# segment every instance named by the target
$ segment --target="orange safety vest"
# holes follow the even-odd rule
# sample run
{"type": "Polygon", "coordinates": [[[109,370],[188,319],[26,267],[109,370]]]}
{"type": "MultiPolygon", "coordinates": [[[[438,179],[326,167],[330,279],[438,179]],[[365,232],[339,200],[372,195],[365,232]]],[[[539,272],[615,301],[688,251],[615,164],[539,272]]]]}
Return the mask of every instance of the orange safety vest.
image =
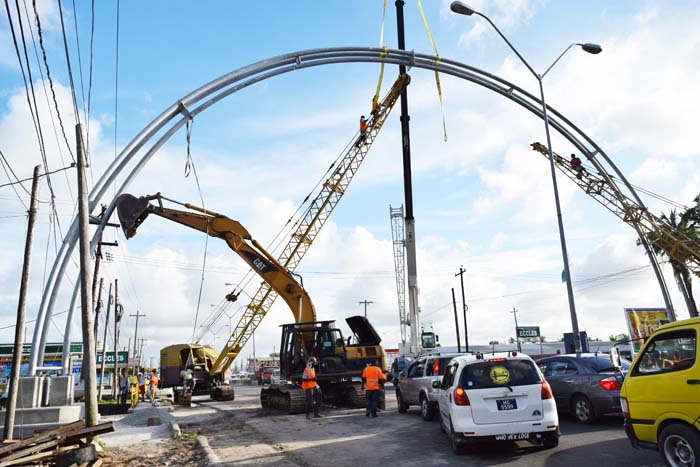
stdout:
{"type": "Polygon", "coordinates": [[[159,379],[157,375],[156,374],[152,374],[150,380],[150,384],[153,385],[157,386],[159,382],[159,379]]]}
{"type": "Polygon", "coordinates": [[[364,369],[362,377],[365,381],[366,390],[380,390],[379,380],[386,380],[385,376],[379,367],[371,365],[364,369]]]}
{"type": "Polygon", "coordinates": [[[304,375],[302,381],[302,389],[306,390],[307,389],[312,389],[317,387],[315,371],[310,367],[306,367],[304,370],[304,375]]]}
{"type": "Polygon", "coordinates": [[[363,120],[361,120],[360,123],[360,131],[363,135],[367,130],[368,128],[368,124],[363,120]]]}

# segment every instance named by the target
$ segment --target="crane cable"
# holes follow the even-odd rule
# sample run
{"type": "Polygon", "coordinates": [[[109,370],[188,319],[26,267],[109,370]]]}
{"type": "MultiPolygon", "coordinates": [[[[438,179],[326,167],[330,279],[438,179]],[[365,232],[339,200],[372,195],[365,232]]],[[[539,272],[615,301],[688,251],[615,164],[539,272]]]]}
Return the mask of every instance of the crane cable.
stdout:
{"type": "MultiPolygon", "coordinates": [[[[435,63],[437,68],[442,60],[439,54],[432,34],[422,5],[421,0],[417,0],[419,9],[428,35],[433,47],[437,59],[435,63]]],[[[447,142],[448,138],[446,128],[444,105],[439,74],[436,67],[435,73],[436,85],[440,103],[442,113],[443,133],[444,141],[447,142]]]]}

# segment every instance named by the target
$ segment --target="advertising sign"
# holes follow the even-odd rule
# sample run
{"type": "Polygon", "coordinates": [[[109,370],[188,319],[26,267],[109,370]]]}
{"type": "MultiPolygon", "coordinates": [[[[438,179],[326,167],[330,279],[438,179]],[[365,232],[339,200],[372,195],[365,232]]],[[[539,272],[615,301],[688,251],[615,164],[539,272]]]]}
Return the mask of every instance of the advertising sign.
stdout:
{"type": "Polygon", "coordinates": [[[516,328],[518,338],[535,338],[540,337],[540,330],[539,326],[520,326],[516,328]]]}
{"type": "MultiPolygon", "coordinates": [[[[128,358],[128,352],[124,351],[118,351],[118,358],[117,365],[126,365],[128,358]]],[[[105,353],[105,357],[106,365],[114,365],[114,351],[109,351],[105,353]]],[[[102,364],[102,353],[98,353],[96,356],[96,364],[98,365],[102,364]]]]}
{"type": "Polygon", "coordinates": [[[631,342],[631,350],[633,355],[638,352],[645,339],[653,333],[656,329],[665,324],[671,322],[668,312],[665,308],[625,308],[625,316],[627,321],[631,342]]]}

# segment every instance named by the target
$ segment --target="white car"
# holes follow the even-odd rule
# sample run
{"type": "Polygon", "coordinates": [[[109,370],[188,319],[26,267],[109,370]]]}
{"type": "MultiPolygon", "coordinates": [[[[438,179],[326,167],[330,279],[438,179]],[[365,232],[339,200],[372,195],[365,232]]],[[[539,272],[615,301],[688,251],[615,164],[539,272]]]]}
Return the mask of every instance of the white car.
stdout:
{"type": "Polygon", "coordinates": [[[557,447],[559,437],[559,423],[555,402],[549,385],[532,359],[527,355],[516,352],[501,352],[490,354],[479,354],[456,357],[450,362],[442,380],[433,382],[433,387],[440,389],[438,397],[440,429],[448,434],[452,448],[458,454],[462,454],[468,444],[483,441],[527,441],[548,448],[557,447]]]}

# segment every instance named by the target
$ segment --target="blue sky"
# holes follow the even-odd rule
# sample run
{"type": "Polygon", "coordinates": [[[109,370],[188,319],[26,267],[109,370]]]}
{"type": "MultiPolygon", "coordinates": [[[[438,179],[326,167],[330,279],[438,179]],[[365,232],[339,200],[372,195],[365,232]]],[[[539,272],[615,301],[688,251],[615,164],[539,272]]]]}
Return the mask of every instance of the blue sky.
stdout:
{"type": "MultiPolygon", "coordinates": [[[[420,300],[424,320],[433,322],[444,344],[455,344],[450,287],[460,287],[454,273],[464,264],[471,342],[503,341],[513,334],[509,309],[519,308],[521,325],[541,325],[544,336],[555,339],[570,328],[552,193],[546,160],[529,149],[530,142],[544,140],[543,123],[506,100],[451,77],[442,76],[449,141],[442,141],[442,117],[432,72],[414,69],[409,90],[420,300]]],[[[692,1],[569,2],[506,0],[471,4],[493,19],[535,69],[542,72],[571,42],[599,42],[605,51],[597,57],[572,49],[544,80],[547,100],[600,144],[633,183],[687,205],[700,190],[695,123],[699,120],[700,36],[696,29],[700,6],[692,1]]],[[[263,243],[269,242],[356,132],[359,114],[368,112],[380,68],[375,64],[344,64],[299,71],[268,80],[229,97],[195,119],[192,137],[192,150],[207,207],[241,221],[263,243]]],[[[382,19],[382,1],[350,2],[120,2],[118,111],[116,145],[119,150],[159,113],[186,94],[221,75],[260,60],[297,50],[341,46],[378,46],[382,19]]],[[[339,319],[363,311],[358,301],[370,300],[369,313],[389,347],[395,347],[399,336],[388,207],[403,204],[400,134],[397,108],[338,208],[298,269],[322,319],[339,319]]],[[[186,339],[191,335],[199,290],[204,241],[201,235],[152,219],[127,243],[120,233],[114,233],[121,246],[111,251],[114,260],[103,265],[106,281],[119,277],[125,310],[148,315],[139,325],[139,334],[149,339],[146,355],[156,355],[160,347],[186,339]]],[[[574,282],[648,265],[633,231],[559,175],[560,192],[574,282]]],[[[536,93],[536,81],[483,19],[450,14],[448,1],[424,1],[424,8],[440,54],[495,74],[536,93]]],[[[96,2],[91,125],[91,151],[93,182],[114,157],[116,2],[96,2]]],[[[575,288],[580,327],[598,338],[625,331],[623,307],[656,306],[663,303],[650,268],[575,288]]],[[[5,12],[0,18],[0,148],[20,176],[28,177],[39,156],[5,12]]],[[[5,241],[0,251],[0,328],[14,323],[25,231],[23,208],[11,188],[0,189],[0,231],[5,241]]],[[[192,177],[184,179],[185,135],[180,131],[145,169],[129,191],[138,195],[159,191],[181,201],[198,203],[200,197],[192,177]]],[[[57,4],[49,0],[37,2],[54,84],[69,138],[74,124],[57,4]]],[[[242,262],[222,244],[210,241],[199,321],[246,274],[242,262]]],[[[27,318],[36,316],[46,263],[53,260],[46,203],[41,206],[27,318]]],[[[433,53],[416,1],[406,1],[406,48],[433,53]]],[[[279,324],[290,321],[289,312],[278,302],[258,330],[258,352],[270,352],[279,340],[279,324]]],[[[54,175],[59,215],[64,231],[72,218],[75,172],[54,175]]],[[[82,73],[87,94],[90,4],[76,1],[82,73]]],[[[53,137],[47,102],[35,77],[52,170],[61,166],[58,147],[67,158],[66,148],[53,137]]],[[[72,4],[63,5],[76,87],[80,85],[72,4]]],[[[395,2],[388,1],[384,43],[396,48],[395,2]]],[[[226,319],[204,339],[219,349],[228,330],[226,319]]],[[[668,270],[667,281],[680,317],[688,316],[668,270]]],[[[51,340],[61,339],[65,315],[55,316],[51,340]]],[[[673,206],[644,197],[653,213],[668,212],[673,206]]],[[[571,148],[555,135],[554,150],[567,155],[571,148]]],[[[66,285],[55,311],[66,309],[70,293],[66,285]]],[[[397,73],[395,67],[386,68],[384,93],[397,73]]],[[[123,322],[122,340],[133,333],[133,318],[123,322]]],[[[0,329],[0,341],[12,341],[12,328],[0,329]]],[[[38,66],[30,49],[31,70],[38,76],[38,66]]]]}

